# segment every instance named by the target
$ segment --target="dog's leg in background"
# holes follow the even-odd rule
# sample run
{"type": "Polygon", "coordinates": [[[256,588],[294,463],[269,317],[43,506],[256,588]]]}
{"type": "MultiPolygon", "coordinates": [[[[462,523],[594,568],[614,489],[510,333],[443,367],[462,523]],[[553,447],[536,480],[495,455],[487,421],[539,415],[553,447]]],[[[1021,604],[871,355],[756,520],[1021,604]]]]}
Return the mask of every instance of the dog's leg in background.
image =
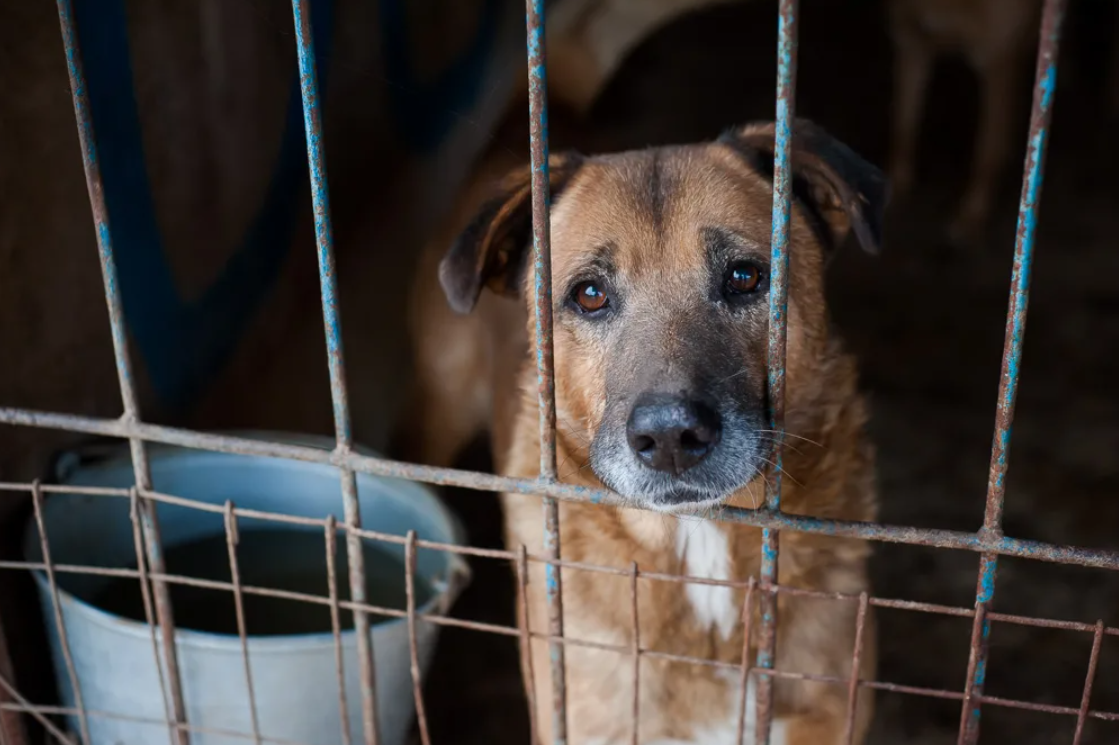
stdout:
{"type": "Polygon", "coordinates": [[[1017,100],[1018,66],[1020,58],[1014,49],[983,59],[972,59],[980,84],[980,114],[972,156],[972,167],[966,191],[950,228],[950,233],[955,239],[962,240],[975,237],[990,214],[991,205],[1010,152],[1010,135],[1013,130],[1014,107],[1017,100]]]}
{"type": "Polygon", "coordinates": [[[892,141],[890,161],[891,186],[898,195],[904,195],[912,186],[915,170],[916,148],[926,91],[934,60],[934,50],[923,38],[903,21],[894,21],[894,45],[895,49],[892,141]]]}

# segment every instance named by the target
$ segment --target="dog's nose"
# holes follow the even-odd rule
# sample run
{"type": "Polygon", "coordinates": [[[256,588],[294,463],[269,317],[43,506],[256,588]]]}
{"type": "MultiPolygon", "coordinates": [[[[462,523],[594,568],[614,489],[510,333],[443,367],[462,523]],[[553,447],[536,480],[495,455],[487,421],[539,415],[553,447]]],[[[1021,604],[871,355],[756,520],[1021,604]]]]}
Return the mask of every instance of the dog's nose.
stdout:
{"type": "Polygon", "coordinates": [[[663,472],[679,475],[700,463],[715,448],[721,433],[721,420],[719,414],[711,407],[699,401],[682,396],[671,396],[660,394],[642,394],[635,403],[627,423],[627,437],[629,445],[640,460],[650,467],[663,472]]]}

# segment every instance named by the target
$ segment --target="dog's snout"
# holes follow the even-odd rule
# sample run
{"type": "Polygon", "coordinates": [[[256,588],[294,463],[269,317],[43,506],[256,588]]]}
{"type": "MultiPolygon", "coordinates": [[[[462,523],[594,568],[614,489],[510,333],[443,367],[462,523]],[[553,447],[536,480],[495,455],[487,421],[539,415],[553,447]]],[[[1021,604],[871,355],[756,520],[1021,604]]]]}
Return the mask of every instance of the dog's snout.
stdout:
{"type": "Polygon", "coordinates": [[[670,396],[655,394],[644,394],[638,398],[630,414],[627,424],[627,437],[629,445],[640,460],[655,470],[678,475],[697,465],[714,449],[721,435],[721,419],[717,411],[703,402],[683,396],[670,396]]]}

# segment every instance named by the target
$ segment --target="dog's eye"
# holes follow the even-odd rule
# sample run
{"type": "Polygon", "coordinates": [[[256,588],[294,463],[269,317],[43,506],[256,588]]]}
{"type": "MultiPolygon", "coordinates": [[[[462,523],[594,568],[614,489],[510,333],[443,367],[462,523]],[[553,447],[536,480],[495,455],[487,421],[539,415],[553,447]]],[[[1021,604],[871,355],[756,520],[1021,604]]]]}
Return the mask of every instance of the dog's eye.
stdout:
{"type": "Polygon", "coordinates": [[[593,281],[584,281],[576,285],[572,290],[570,296],[571,300],[582,313],[593,313],[603,310],[609,306],[609,297],[601,285],[593,281]]]}
{"type": "Polygon", "coordinates": [[[736,295],[751,293],[757,290],[761,282],[761,271],[757,265],[749,262],[737,262],[728,269],[725,281],[725,290],[727,294],[736,295]]]}

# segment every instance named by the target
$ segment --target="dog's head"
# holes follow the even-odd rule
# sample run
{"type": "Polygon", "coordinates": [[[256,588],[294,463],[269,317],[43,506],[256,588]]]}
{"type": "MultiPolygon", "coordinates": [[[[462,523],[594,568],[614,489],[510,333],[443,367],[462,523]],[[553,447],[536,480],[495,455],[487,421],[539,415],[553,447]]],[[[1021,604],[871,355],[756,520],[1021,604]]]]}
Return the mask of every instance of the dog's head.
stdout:
{"type": "MultiPolygon", "coordinates": [[[[736,129],[714,143],[654,149],[588,158],[569,154],[553,156],[550,163],[552,276],[557,410],[560,437],[573,461],[587,462],[605,485],[627,498],[661,510],[709,507],[747,487],[763,473],[774,438],[768,427],[767,362],[774,125],[762,124],[736,129]]],[[[814,374],[823,363],[828,336],[822,274],[826,258],[851,231],[867,251],[878,251],[887,188],[882,173],[808,121],[796,121],[791,146],[794,177],[788,288],[786,405],[790,415],[812,401],[814,374]]],[[[503,294],[521,294],[532,308],[530,171],[513,174],[498,197],[484,207],[443,260],[440,277],[452,307],[469,313],[484,286],[503,294]]]]}

